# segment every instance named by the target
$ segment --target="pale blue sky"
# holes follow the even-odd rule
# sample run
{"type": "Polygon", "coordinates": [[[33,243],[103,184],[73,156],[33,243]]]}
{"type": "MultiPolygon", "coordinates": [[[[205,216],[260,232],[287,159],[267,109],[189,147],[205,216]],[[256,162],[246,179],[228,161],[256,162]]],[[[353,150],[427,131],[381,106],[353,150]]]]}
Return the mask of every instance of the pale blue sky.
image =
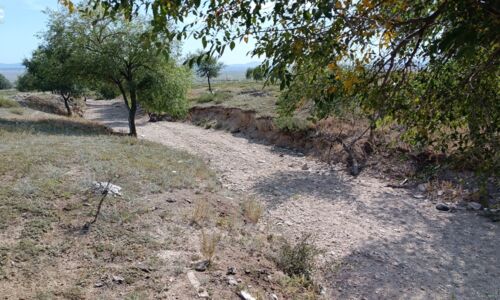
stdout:
{"type": "MultiPolygon", "coordinates": [[[[46,17],[42,11],[46,8],[56,9],[58,6],[58,0],[0,0],[0,63],[20,63],[24,58],[28,58],[39,43],[36,34],[44,30],[46,23],[46,17]]],[[[227,51],[221,59],[225,64],[241,64],[259,60],[245,55],[253,45],[250,40],[249,44],[243,44],[237,45],[233,51],[227,51]]],[[[189,39],[183,43],[183,53],[192,53],[202,47],[200,42],[193,39],[189,39]]]]}

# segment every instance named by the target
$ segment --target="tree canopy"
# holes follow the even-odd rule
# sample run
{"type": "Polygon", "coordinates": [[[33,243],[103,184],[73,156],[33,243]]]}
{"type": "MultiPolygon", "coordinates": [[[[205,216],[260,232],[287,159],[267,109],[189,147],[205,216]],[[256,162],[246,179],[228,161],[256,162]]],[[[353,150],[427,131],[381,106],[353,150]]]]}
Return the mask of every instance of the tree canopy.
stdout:
{"type": "Polygon", "coordinates": [[[283,0],[217,0],[211,1],[189,0],[170,1],[152,0],[121,1],[117,0],[87,0],[92,4],[102,4],[110,15],[121,13],[130,18],[145,10],[152,16],[153,32],[162,32],[172,39],[181,39],[191,35],[200,40],[210,54],[220,54],[235,47],[235,42],[245,42],[252,38],[257,44],[251,54],[264,57],[263,67],[270,82],[279,82],[285,92],[299,85],[309,99],[283,98],[282,105],[292,110],[305,101],[313,101],[317,117],[325,117],[335,112],[340,105],[345,107],[354,102],[362,113],[370,119],[371,126],[390,121],[400,123],[405,129],[405,136],[415,143],[444,151],[465,151],[482,161],[490,161],[488,168],[495,167],[498,162],[500,111],[499,81],[500,41],[500,6],[497,1],[401,0],[329,0],[307,1],[283,0]],[[196,16],[196,22],[185,24],[188,16],[196,16]],[[177,23],[179,27],[168,27],[169,23],[177,23]]]}

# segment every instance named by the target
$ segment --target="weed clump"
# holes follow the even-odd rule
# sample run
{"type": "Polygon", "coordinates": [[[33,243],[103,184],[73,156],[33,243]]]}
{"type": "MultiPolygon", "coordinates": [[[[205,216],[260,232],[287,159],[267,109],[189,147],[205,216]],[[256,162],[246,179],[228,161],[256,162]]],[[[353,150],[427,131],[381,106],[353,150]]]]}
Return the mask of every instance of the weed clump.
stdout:
{"type": "Polygon", "coordinates": [[[205,259],[211,263],[216,251],[217,245],[219,243],[220,239],[220,235],[216,233],[208,234],[204,231],[202,231],[201,240],[200,251],[205,259]]]}
{"type": "Polygon", "coordinates": [[[263,209],[262,204],[258,201],[254,199],[250,199],[243,203],[243,212],[245,219],[253,224],[257,224],[259,220],[262,215],[263,211],[263,209]]]}
{"type": "Polygon", "coordinates": [[[310,281],[314,266],[314,259],[318,251],[315,246],[309,243],[310,235],[305,235],[294,245],[292,245],[286,240],[279,252],[277,259],[277,265],[283,272],[292,277],[303,277],[306,281],[310,281]]]}

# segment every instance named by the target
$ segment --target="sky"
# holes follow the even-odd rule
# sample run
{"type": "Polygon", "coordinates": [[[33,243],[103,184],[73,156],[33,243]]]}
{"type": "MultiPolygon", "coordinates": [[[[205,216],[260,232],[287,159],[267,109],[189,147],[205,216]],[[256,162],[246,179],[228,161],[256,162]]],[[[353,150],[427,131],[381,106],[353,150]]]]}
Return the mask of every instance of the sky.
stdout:
{"type": "MultiPolygon", "coordinates": [[[[0,63],[21,63],[24,58],[29,58],[32,52],[40,42],[36,35],[45,29],[47,19],[43,12],[45,8],[58,9],[58,0],[0,0],[0,63]]],[[[222,56],[221,61],[227,65],[232,64],[244,64],[249,62],[258,61],[259,59],[247,56],[246,53],[252,49],[253,44],[250,40],[248,44],[238,44],[233,51],[226,50],[227,52],[222,56]]],[[[202,48],[201,42],[193,39],[189,39],[183,43],[183,54],[193,53],[202,48]]]]}

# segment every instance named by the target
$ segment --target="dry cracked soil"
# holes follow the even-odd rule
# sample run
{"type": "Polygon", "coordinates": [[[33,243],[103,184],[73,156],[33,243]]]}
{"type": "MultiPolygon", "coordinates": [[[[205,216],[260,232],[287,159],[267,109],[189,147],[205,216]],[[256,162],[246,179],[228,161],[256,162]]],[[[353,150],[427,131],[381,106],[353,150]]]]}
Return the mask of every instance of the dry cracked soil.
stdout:
{"type": "MultiPolygon", "coordinates": [[[[415,199],[409,191],[388,187],[386,182],[364,173],[355,178],[348,175],[340,165],[331,166],[289,150],[281,149],[220,130],[206,129],[182,122],[168,122],[148,123],[145,118],[138,120],[138,137],[190,152],[203,158],[215,170],[224,188],[251,195],[266,204],[266,210],[263,223],[270,230],[293,240],[305,234],[312,234],[312,240],[321,251],[317,263],[320,274],[318,280],[325,288],[324,299],[500,299],[500,226],[469,211],[442,212],[435,209],[435,203],[425,199],[415,199]]],[[[117,131],[127,132],[127,113],[122,101],[88,101],[85,117],[104,124],[117,131]]]]}

